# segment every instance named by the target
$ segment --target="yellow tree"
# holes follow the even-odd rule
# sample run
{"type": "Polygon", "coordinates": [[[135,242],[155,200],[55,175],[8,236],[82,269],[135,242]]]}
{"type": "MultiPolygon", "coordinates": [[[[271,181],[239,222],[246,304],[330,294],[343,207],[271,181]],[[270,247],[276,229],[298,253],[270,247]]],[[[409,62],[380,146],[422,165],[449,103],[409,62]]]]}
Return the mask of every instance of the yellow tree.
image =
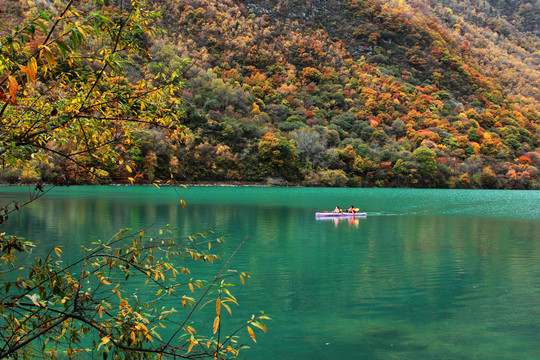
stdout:
{"type": "Polygon", "coordinates": [[[7,166],[25,166],[29,156],[42,157],[44,153],[54,154],[68,159],[94,175],[107,176],[105,172],[97,170],[122,161],[124,146],[130,144],[135,130],[141,129],[141,124],[165,129],[173,135],[178,135],[176,122],[181,106],[177,93],[181,85],[179,74],[158,73],[152,77],[129,82],[126,77],[126,69],[133,54],[145,53],[148,37],[157,33],[152,24],[158,14],[146,10],[143,1],[134,1],[122,9],[106,6],[99,1],[72,1],[59,8],[47,12],[36,7],[34,17],[6,31],[0,39],[0,157],[7,166]]]}
{"type": "MultiPolygon", "coordinates": [[[[68,266],[62,259],[62,250],[56,247],[49,256],[29,261],[28,254],[35,245],[15,235],[0,234],[0,358],[89,358],[120,359],[236,357],[243,345],[236,342],[236,334],[243,328],[255,342],[255,327],[265,331],[264,315],[254,316],[238,326],[238,330],[226,337],[221,331],[225,309],[229,314],[236,299],[229,291],[227,277],[236,276],[242,283],[248,274],[222,269],[206,286],[194,277],[181,261],[187,257],[211,263],[218,257],[203,250],[222,240],[206,233],[182,239],[172,229],[146,230],[133,232],[121,231],[106,241],[98,241],[84,249],[80,259],[71,259],[68,266]],[[192,319],[192,313],[206,302],[215,303],[213,327],[205,334],[192,319]],[[145,283],[150,295],[143,300],[124,290],[127,280],[145,283]],[[172,298],[183,307],[177,311],[161,299],[172,298]],[[166,325],[175,326],[166,335],[161,329],[166,325]]],[[[153,77],[131,80],[126,72],[131,54],[143,55],[147,50],[147,34],[156,34],[152,22],[158,15],[148,10],[143,1],[135,0],[126,5],[122,0],[114,7],[97,0],[74,0],[56,3],[62,8],[43,9],[36,7],[32,18],[2,33],[0,37],[0,158],[2,165],[24,167],[31,158],[45,159],[52,154],[68,160],[93,176],[107,176],[105,169],[112,164],[124,167],[130,173],[133,169],[124,160],[124,146],[129,146],[137,134],[147,128],[161,128],[172,136],[182,136],[181,128],[175,121],[182,108],[177,93],[182,84],[178,74],[155,72],[153,77]]],[[[0,206],[0,223],[5,221],[25,204],[11,203],[0,206]]],[[[30,197],[31,202],[46,191],[39,183],[30,197]]]]}

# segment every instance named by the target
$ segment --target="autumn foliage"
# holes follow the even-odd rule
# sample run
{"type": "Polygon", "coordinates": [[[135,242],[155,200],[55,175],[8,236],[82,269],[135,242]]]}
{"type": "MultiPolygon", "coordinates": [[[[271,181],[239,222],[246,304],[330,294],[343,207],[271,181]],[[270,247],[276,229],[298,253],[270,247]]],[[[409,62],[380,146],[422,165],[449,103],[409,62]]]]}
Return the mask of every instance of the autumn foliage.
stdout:
{"type": "MultiPolygon", "coordinates": [[[[427,5],[425,1],[375,0],[355,1],[300,2],[180,0],[151,2],[152,8],[162,14],[161,24],[168,31],[156,40],[144,39],[147,57],[135,57],[126,79],[148,78],[158,71],[183,73],[185,88],[180,94],[187,108],[177,116],[186,128],[183,138],[175,140],[163,132],[143,133],[125,149],[142,180],[174,178],[180,181],[263,182],[277,177],[309,186],[326,185],[319,175],[343,171],[347,179],[338,186],[407,186],[451,188],[465,186],[475,188],[538,188],[539,107],[540,99],[538,66],[530,66],[537,61],[537,43],[527,29],[528,14],[522,10],[507,14],[516,18],[521,16],[521,27],[493,19],[483,3],[470,0],[427,5]],[[297,157],[288,158],[285,172],[274,171],[273,166],[284,159],[269,159],[266,145],[268,132],[287,143],[297,157]],[[297,144],[298,132],[308,130],[318,135],[317,157],[306,157],[305,147],[297,144]],[[427,172],[417,149],[427,149],[434,153],[435,163],[427,172]],[[358,163],[369,164],[356,170],[341,155],[351,145],[358,163]],[[482,181],[485,167],[494,173],[494,181],[482,181]],[[530,162],[519,160],[528,155],[530,162]]],[[[54,167],[50,172],[41,162],[33,165],[43,180],[52,181],[61,165],[53,161],[54,167]]],[[[126,177],[112,165],[107,170],[116,180],[126,177]]],[[[6,172],[4,181],[22,180],[19,173],[6,172]]],[[[86,177],[70,177],[71,182],[92,182],[86,177]]],[[[4,89],[5,102],[13,101],[9,89],[4,89]]]]}

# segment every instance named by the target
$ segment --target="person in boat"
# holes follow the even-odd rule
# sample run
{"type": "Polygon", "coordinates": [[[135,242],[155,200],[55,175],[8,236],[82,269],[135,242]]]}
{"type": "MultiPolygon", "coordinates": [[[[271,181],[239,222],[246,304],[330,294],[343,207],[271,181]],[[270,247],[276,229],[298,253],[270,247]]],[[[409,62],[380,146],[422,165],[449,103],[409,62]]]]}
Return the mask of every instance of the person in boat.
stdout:
{"type": "Polygon", "coordinates": [[[349,213],[353,213],[353,215],[356,211],[354,206],[352,204],[351,206],[348,210],[349,213]]]}
{"type": "Polygon", "coordinates": [[[340,210],[339,206],[336,206],[334,210],[333,209],[333,213],[341,213],[341,208],[340,210]]]}

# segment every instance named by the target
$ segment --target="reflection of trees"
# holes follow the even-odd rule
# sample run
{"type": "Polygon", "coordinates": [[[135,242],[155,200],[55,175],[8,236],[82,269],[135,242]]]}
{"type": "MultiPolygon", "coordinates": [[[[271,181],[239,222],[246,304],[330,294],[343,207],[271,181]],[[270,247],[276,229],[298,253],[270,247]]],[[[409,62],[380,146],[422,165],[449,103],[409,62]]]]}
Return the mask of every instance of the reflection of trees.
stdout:
{"type": "Polygon", "coordinates": [[[65,197],[55,198],[54,195],[49,195],[31,205],[31,211],[25,212],[25,216],[14,217],[6,226],[6,232],[13,227],[24,231],[23,237],[34,239],[40,244],[50,244],[49,248],[44,248],[43,252],[48,252],[52,246],[57,246],[60,239],[69,239],[69,241],[62,241],[62,246],[78,251],[82,245],[89,245],[87,241],[94,241],[98,238],[107,237],[121,228],[147,226],[154,224],[156,217],[156,207],[137,199],[122,199],[112,200],[108,198],[90,197],[65,197]]]}
{"type": "MultiPolygon", "coordinates": [[[[478,218],[454,218],[450,222],[446,216],[399,217],[393,224],[393,230],[388,230],[384,237],[372,235],[378,241],[372,240],[371,244],[367,277],[361,281],[362,291],[377,294],[383,289],[404,289],[416,294],[414,298],[416,303],[409,304],[417,311],[435,315],[446,309],[450,311],[461,305],[464,297],[478,286],[491,286],[498,283],[501,287],[513,285],[516,275],[522,273],[520,262],[515,260],[529,257],[536,258],[540,255],[540,248],[533,242],[525,242],[526,246],[516,246],[514,241],[520,238],[533,239],[534,225],[526,225],[518,230],[511,222],[489,220],[478,218]],[[387,251],[392,247],[396,251],[387,251]]],[[[419,314],[411,311],[411,317],[419,314]]]]}

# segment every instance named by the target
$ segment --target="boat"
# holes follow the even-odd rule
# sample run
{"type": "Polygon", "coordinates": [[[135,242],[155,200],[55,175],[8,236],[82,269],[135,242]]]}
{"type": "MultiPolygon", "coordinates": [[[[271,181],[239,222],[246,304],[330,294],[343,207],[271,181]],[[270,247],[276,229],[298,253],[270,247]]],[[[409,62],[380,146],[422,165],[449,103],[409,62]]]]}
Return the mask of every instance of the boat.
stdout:
{"type": "Polygon", "coordinates": [[[346,217],[344,218],[353,217],[366,217],[368,213],[364,212],[357,212],[353,213],[343,212],[339,213],[329,212],[316,212],[315,214],[316,218],[335,218],[346,217]]]}

